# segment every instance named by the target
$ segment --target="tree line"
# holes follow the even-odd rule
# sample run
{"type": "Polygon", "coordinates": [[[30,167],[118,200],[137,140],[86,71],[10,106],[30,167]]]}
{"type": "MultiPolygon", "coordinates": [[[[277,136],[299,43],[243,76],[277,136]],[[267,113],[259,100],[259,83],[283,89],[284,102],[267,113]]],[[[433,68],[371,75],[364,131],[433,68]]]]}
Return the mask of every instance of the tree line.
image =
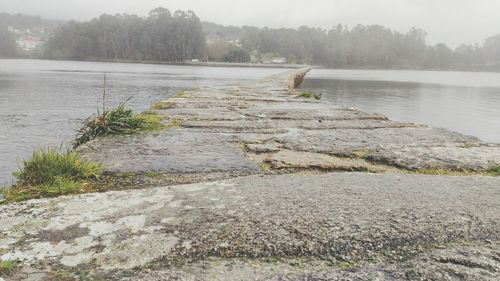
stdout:
{"type": "Polygon", "coordinates": [[[205,39],[199,18],[191,11],[177,11],[172,14],[168,9],[158,8],[151,11],[148,17],[144,18],[133,15],[122,14],[113,16],[109,15],[103,15],[88,22],[80,22],[72,21],[61,26],[48,41],[45,48],[45,58],[54,59],[89,60],[130,60],[178,62],[193,58],[201,58],[205,49],[205,39]]]}
{"type": "MultiPolygon", "coordinates": [[[[425,31],[414,27],[405,33],[397,32],[379,25],[358,25],[351,28],[340,24],[328,30],[303,26],[297,29],[287,28],[260,28],[248,26],[240,27],[226,26],[200,21],[193,11],[177,11],[173,13],[163,8],[158,8],[151,11],[147,17],[123,14],[119,15],[104,15],[87,22],[71,21],[61,25],[54,31],[48,40],[42,53],[44,58],[72,60],[124,60],[178,62],[193,59],[215,61],[240,62],[261,62],[277,57],[285,57],[288,63],[306,64],[342,68],[405,68],[428,69],[476,69],[500,70],[500,34],[486,39],[482,45],[463,45],[451,50],[446,44],[427,45],[425,31]]],[[[2,26],[0,20],[0,56],[13,56],[13,36],[2,26]]]]}
{"type": "MultiPolygon", "coordinates": [[[[303,26],[297,29],[284,28],[276,29],[265,28],[224,26],[211,23],[204,23],[204,27],[207,38],[209,55],[216,52],[212,51],[212,45],[220,45],[225,42],[238,40],[241,49],[247,52],[258,60],[262,60],[274,56],[283,56],[290,63],[321,65],[329,67],[348,68],[390,68],[449,69],[471,69],[493,67],[500,71],[500,34],[486,39],[483,45],[462,45],[453,50],[444,44],[438,44],[432,47],[426,43],[426,32],[420,29],[412,28],[406,33],[397,32],[379,25],[358,25],[351,28],[342,25],[338,25],[329,30],[303,26]]],[[[216,58],[222,56],[210,55],[216,58]]]]}

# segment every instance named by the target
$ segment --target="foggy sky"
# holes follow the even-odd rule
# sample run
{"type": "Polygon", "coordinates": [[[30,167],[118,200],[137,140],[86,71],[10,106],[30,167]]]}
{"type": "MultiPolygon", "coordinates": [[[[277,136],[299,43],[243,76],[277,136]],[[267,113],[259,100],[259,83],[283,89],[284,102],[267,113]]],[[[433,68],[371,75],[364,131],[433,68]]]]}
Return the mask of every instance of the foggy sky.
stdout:
{"type": "Polygon", "coordinates": [[[0,12],[17,13],[36,15],[51,19],[66,19],[88,20],[104,13],[112,14],[126,13],[144,16],[152,9],[161,6],[173,11],[180,9],[184,10],[191,9],[203,20],[229,25],[251,25],[261,27],[297,27],[304,25],[325,28],[330,28],[338,23],[346,24],[351,27],[357,24],[379,24],[404,33],[414,26],[424,29],[428,34],[427,41],[431,44],[443,42],[454,48],[462,43],[482,43],[485,38],[500,33],[500,0],[278,0],[136,0],[0,0],[0,12]]]}

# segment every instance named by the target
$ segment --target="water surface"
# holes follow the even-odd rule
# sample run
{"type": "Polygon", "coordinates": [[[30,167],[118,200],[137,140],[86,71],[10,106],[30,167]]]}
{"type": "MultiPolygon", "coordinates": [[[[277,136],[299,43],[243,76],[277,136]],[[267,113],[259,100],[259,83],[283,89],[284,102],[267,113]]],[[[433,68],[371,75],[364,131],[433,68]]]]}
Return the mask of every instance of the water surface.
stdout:
{"type": "Polygon", "coordinates": [[[331,102],[352,107],[356,107],[369,112],[374,112],[383,114],[394,120],[421,123],[436,127],[442,127],[465,134],[478,137],[485,141],[500,143],[500,73],[461,72],[419,71],[354,70],[334,70],[318,69],[310,72],[306,78],[302,88],[322,93],[322,98],[331,102]]]}

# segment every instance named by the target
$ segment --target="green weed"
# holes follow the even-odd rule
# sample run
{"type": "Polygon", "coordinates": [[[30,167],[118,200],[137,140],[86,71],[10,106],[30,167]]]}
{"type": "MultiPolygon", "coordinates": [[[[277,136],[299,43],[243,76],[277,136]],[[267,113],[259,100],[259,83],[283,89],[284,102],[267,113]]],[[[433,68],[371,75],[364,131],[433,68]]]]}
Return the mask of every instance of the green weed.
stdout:
{"type": "Polygon", "coordinates": [[[17,262],[8,260],[4,260],[6,261],[0,261],[0,276],[4,276],[12,274],[17,270],[17,266],[18,266],[17,262]]]}
{"type": "Polygon", "coordinates": [[[53,184],[56,180],[65,179],[79,180],[84,179],[97,178],[101,172],[101,167],[99,164],[89,161],[82,160],[80,154],[71,151],[67,151],[62,153],[53,148],[34,150],[30,159],[22,161],[22,166],[20,171],[13,173],[20,185],[30,185],[53,184]]]}
{"type": "Polygon", "coordinates": [[[167,109],[171,108],[175,106],[175,103],[171,102],[163,101],[161,101],[156,103],[150,108],[153,110],[158,110],[167,109]]]}
{"type": "Polygon", "coordinates": [[[92,181],[98,179],[101,174],[101,166],[95,162],[83,160],[79,154],[71,151],[67,151],[62,153],[52,148],[47,149],[36,149],[29,160],[24,160],[19,171],[12,173],[17,179],[16,185],[4,190],[3,192],[7,202],[20,201],[36,198],[47,197],[52,197],[67,194],[81,193],[95,191],[96,189],[92,181]]]}
{"type": "Polygon", "coordinates": [[[73,143],[73,147],[75,148],[100,136],[115,135],[123,135],[132,133],[143,130],[161,130],[163,127],[160,116],[151,114],[136,114],[133,110],[124,108],[126,101],[117,106],[117,108],[106,110],[101,114],[98,110],[98,114],[89,118],[83,122],[83,126],[78,130],[76,139],[73,143]]]}

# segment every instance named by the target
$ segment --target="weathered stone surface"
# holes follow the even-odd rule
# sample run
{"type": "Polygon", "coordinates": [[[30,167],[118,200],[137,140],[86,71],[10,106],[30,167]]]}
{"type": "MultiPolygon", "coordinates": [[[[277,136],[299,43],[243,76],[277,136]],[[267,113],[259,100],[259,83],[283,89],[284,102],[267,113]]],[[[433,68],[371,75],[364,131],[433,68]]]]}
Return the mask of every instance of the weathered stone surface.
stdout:
{"type": "Polygon", "coordinates": [[[94,262],[101,268],[131,268],[143,265],[167,253],[178,239],[172,234],[163,234],[160,229],[149,222],[149,213],[163,208],[169,204],[174,197],[171,192],[158,196],[154,196],[154,190],[147,190],[143,192],[90,194],[72,198],[64,197],[52,200],[35,200],[14,205],[2,206],[0,218],[2,233],[6,238],[0,238],[3,246],[12,249],[6,253],[4,248],[0,260],[16,260],[28,265],[35,265],[41,263],[52,263],[70,267],[76,267],[94,262]],[[76,227],[88,230],[70,238],[51,238],[59,233],[66,233],[76,227]]]}
{"type": "Polygon", "coordinates": [[[313,169],[334,170],[355,171],[386,172],[392,170],[388,167],[374,165],[362,159],[350,158],[343,158],[335,157],[319,153],[305,152],[282,149],[275,153],[267,154],[261,162],[269,164],[272,168],[277,169],[290,168],[313,169]]]}
{"type": "Polygon", "coordinates": [[[443,129],[420,127],[418,128],[390,128],[368,129],[349,129],[327,130],[303,130],[297,129],[285,134],[278,136],[278,141],[283,144],[285,148],[304,151],[311,151],[327,153],[336,153],[354,150],[384,148],[392,149],[396,147],[424,147],[435,146],[476,144],[480,142],[477,138],[466,136],[443,129]]]}
{"type": "Polygon", "coordinates": [[[388,149],[377,149],[368,153],[368,158],[377,162],[383,162],[394,166],[403,167],[409,169],[443,169],[460,170],[467,169],[477,171],[486,170],[492,167],[497,166],[500,158],[500,146],[495,147],[493,146],[488,147],[484,146],[476,147],[437,146],[430,147],[420,146],[422,147],[403,147],[388,149]]]}
{"type": "Polygon", "coordinates": [[[86,158],[103,163],[107,171],[116,172],[144,172],[153,171],[170,173],[217,172],[239,171],[244,172],[258,172],[259,168],[256,164],[248,160],[237,145],[229,142],[227,137],[219,134],[202,134],[181,129],[172,129],[156,134],[147,134],[128,136],[104,138],[89,143],[80,149],[86,158]]]}
{"type": "Polygon", "coordinates": [[[256,153],[263,153],[276,152],[280,151],[280,148],[278,144],[273,142],[269,143],[257,144],[247,144],[246,147],[249,151],[256,153]]]}
{"type": "MultiPolygon", "coordinates": [[[[499,202],[500,198],[500,179],[484,177],[455,177],[354,173],[331,173],[319,175],[250,176],[221,181],[186,185],[35,200],[0,207],[2,260],[17,260],[37,271],[46,272],[60,268],[74,274],[85,274],[96,278],[119,279],[133,273],[130,269],[154,261],[149,268],[168,272],[167,276],[181,276],[180,280],[203,280],[211,272],[215,281],[243,274],[242,280],[267,280],[271,277],[282,277],[286,280],[305,280],[304,272],[310,272],[316,279],[369,277],[385,272],[396,279],[407,274],[425,279],[460,271],[471,279],[495,280],[500,270],[498,259],[500,238],[499,202]],[[269,271],[277,261],[287,264],[282,270],[269,271]],[[344,271],[340,269],[346,262],[356,270],[344,271]],[[64,238],[52,239],[50,234],[64,238]],[[179,266],[167,266],[170,261],[179,266]]],[[[141,268],[140,275],[146,280],[155,274],[141,268]]]]}
{"type": "Polygon", "coordinates": [[[387,120],[369,119],[339,120],[328,120],[316,119],[312,120],[262,119],[242,119],[244,120],[218,121],[208,121],[204,120],[200,121],[189,120],[182,123],[183,128],[199,128],[207,130],[207,131],[221,128],[238,132],[242,131],[247,132],[257,130],[265,131],[264,130],[274,129],[275,134],[287,130],[287,128],[296,128],[312,130],[321,129],[366,129],[389,128],[398,128],[421,127],[424,126],[408,123],[404,123],[387,120]]]}
{"type": "Polygon", "coordinates": [[[171,109],[163,113],[173,119],[182,120],[207,120],[211,121],[230,120],[238,120],[246,117],[242,114],[224,107],[213,107],[209,110],[205,110],[188,108],[177,108],[171,109]]]}
{"type": "Polygon", "coordinates": [[[242,113],[246,116],[250,118],[278,119],[291,120],[340,120],[363,119],[387,120],[387,117],[375,114],[371,114],[356,110],[335,109],[334,105],[329,108],[320,105],[316,105],[317,108],[307,110],[301,106],[310,104],[308,103],[299,105],[297,104],[285,104],[281,106],[282,108],[271,107],[266,104],[260,104],[250,108],[242,110],[242,113]]]}

